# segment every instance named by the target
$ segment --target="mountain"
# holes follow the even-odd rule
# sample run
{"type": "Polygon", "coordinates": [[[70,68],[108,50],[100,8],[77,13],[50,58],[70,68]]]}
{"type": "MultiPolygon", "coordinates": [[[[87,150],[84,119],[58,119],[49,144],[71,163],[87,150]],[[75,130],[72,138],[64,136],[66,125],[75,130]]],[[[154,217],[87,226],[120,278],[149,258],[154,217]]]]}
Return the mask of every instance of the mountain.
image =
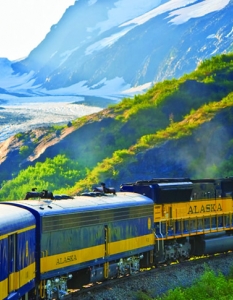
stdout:
{"type": "Polygon", "coordinates": [[[233,172],[233,62],[233,54],[214,56],[200,64],[197,70],[178,79],[167,80],[156,84],[144,94],[124,99],[118,103],[91,115],[80,118],[64,126],[54,126],[31,130],[11,137],[7,141],[0,143],[0,179],[2,186],[0,193],[0,199],[18,199],[33,187],[68,193],[75,193],[81,190],[89,189],[100,182],[104,182],[117,188],[123,182],[131,182],[137,180],[146,180],[157,177],[179,177],[204,178],[232,176],[233,172]]]}
{"type": "Polygon", "coordinates": [[[31,96],[36,95],[74,95],[88,97],[93,96],[101,98],[108,104],[113,101],[118,101],[126,96],[131,96],[145,91],[155,83],[166,79],[177,78],[196,69],[199,63],[217,54],[228,53],[233,49],[233,0],[150,0],[146,1],[135,0],[132,4],[131,0],[80,0],[68,8],[59,22],[51,27],[50,31],[42,42],[24,60],[8,63],[4,66],[5,74],[0,77],[0,87],[5,90],[0,94],[2,99],[5,93],[14,93],[31,96]]]}

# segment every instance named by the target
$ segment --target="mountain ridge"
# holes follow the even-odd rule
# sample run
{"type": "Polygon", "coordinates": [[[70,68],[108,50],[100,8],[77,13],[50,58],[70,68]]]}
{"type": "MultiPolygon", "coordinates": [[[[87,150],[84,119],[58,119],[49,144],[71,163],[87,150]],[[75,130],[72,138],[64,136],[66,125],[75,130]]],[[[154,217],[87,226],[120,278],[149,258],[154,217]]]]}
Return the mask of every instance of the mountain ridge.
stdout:
{"type": "Polygon", "coordinates": [[[141,0],[137,0],[134,7],[127,1],[97,1],[89,2],[81,0],[68,8],[59,22],[53,25],[44,40],[23,60],[11,63],[11,68],[15,71],[11,76],[12,85],[0,79],[0,86],[10,93],[19,92],[30,96],[37,95],[80,95],[90,97],[94,96],[106,98],[106,106],[114,100],[120,101],[122,98],[144,92],[155,83],[167,79],[178,78],[196,69],[200,62],[217,54],[227,53],[232,50],[233,38],[232,24],[233,20],[233,0],[211,1],[192,0],[166,1],[149,1],[145,3],[141,0]],[[15,84],[14,80],[20,81],[18,77],[22,78],[23,83],[15,84]]]}

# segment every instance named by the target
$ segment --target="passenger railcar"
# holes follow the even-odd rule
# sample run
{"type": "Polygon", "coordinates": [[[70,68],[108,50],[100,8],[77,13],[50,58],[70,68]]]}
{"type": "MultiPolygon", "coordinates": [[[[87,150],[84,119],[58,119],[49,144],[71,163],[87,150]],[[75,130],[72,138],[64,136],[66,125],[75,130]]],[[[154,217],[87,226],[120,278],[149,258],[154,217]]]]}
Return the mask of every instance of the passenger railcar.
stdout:
{"type": "Polygon", "coordinates": [[[49,299],[60,298],[66,293],[68,288],[76,288],[86,283],[100,281],[105,279],[139,271],[139,259],[148,259],[154,248],[153,215],[153,201],[141,195],[133,193],[119,193],[114,195],[92,197],[86,196],[81,196],[65,200],[48,200],[44,199],[8,202],[8,206],[17,206],[27,210],[35,217],[37,229],[36,236],[37,269],[36,278],[36,299],[45,298],[49,299]]]}
{"type": "Polygon", "coordinates": [[[26,299],[28,298],[29,291],[32,291],[35,286],[35,272],[36,268],[35,261],[35,238],[36,222],[34,216],[29,211],[20,208],[2,204],[0,208],[0,299],[9,300],[17,300],[21,298],[26,299]]]}

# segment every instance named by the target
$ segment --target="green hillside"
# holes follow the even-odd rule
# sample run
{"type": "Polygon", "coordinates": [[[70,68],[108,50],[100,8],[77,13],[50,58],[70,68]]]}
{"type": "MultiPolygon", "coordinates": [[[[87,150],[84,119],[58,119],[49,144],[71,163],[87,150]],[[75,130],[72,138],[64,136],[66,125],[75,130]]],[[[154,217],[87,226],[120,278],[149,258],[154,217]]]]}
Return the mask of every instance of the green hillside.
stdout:
{"type": "Polygon", "coordinates": [[[160,176],[184,176],[193,177],[230,176],[233,172],[232,158],[233,128],[233,54],[214,57],[200,64],[197,70],[184,76],[178,80],[167,80],[154,86],[143,95],[137,95],[132,99],[126,98],[120,103],[93,115],[76,120],[72,125],[72,131],[63,138],[58,141],[58,135],[62,135],[66,128],[47,129],[48,134],[44,133],[43,138],[36,139],[32,132],[23,134],[14,138],[24,140],[18,148],[18,154],[14,156],[15,162],[14,176],[9,181],[7,173],[0,171],[0,175],[3,182],[0,192],[0,199],[21,199],[25,193],[33,187],[52,190],[56,193],[66,193],[73,194],[92,187],[102,181],[112,184],[118,189],[120,182],[160,176]],[[46,144],[45,139],[52,140],[41,154],[36,156],[39,147],[46,144]],[[151,166],[145,167],[151,160],[151,166]],[[34,155],[35,159],[30,159],[34,155]]]}

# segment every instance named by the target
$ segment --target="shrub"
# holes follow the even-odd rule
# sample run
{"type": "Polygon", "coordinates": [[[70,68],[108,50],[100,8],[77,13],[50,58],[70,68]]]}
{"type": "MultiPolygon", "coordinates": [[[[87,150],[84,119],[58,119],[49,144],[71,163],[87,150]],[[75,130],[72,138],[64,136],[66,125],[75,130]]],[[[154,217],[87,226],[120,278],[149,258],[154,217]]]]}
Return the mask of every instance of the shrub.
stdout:
{"type": "Polygon", "coordinates": [[[25,156],[29,155],[31,150],[30,150],[29,146],[23,145],[25,146],[21,146],[19,150],[19,154],[23,156],[25,156]]]}

